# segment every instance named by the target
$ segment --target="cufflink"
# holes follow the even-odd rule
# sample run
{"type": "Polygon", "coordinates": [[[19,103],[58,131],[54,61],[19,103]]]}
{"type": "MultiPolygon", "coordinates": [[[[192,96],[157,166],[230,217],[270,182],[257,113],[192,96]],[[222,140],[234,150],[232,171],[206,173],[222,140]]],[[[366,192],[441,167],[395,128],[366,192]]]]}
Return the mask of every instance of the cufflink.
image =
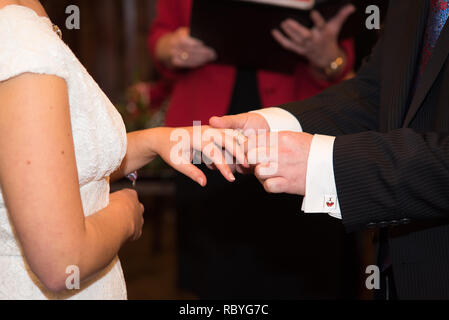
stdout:
{"type": "Polygon", "coordinates": [[[323,205],[325,212],[330,212],[336,210],[337,204],[337,196],[335,195],[325,195],[323,205]]]}

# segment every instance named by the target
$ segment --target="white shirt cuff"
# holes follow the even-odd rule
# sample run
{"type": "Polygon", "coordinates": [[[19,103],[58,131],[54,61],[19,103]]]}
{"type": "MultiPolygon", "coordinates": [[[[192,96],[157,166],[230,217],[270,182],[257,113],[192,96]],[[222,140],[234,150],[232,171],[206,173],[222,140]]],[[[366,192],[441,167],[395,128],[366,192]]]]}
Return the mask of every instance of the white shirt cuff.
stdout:
{"type": "Polygon", "coordinates": [[[342,219],[338,198],[333,166],[333,153],[335,137],[320,135],[315,135],[312,141],[308,161],[306,184],[306,193],[303,201],[302,210],[306,213],[326,213],[335,218],[342,219]]]}
{"type": "MultiPolygon", "coordinates": [[[[312,141],[311,147],[309,155],[306,182],[306,194],[303,201],[302,210],[306,213],[326,213],[335,218],[342,219],[341,213],[339,205],[333,167],[333,153],[335,137],[319,135],[315,135],[312,141]]],[[[259,114],[265,118],[272,132],[288,131],[297,132],[303,132],[302,127],[298,119],[289,112],[281,108],[273,107],[250,112],[259,114]]]]}
{"type": "Polygon", "coordinates": [[[259,114],[264,117],[268,123],[271,132],[289,131],[296,132],[302,132],[302,128],[298,119],[289,112],[283,109],[275,107],[271,107],[273,108],[268,108],[254,111],[250,112],[259,114]]]}

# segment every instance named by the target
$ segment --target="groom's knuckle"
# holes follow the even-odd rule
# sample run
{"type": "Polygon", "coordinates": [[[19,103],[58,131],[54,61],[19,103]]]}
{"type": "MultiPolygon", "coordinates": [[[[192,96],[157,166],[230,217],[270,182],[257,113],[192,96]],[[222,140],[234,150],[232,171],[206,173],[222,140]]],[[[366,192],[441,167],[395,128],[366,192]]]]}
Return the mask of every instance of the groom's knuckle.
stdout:
{"type": "Polygon", "coordinates": [[[271,192],[270,186],[268,182],[266,180],[263,184],[263,186],[266,192],[271,192]]]}
{"type": "Polygon", "coordinates": [[[275,192],[276,190],[276,184],[271,180],[267,180],[266,182],[265,180],[264,186],[266,191],[269,192],[275,192]]]}
{"type": "Polygon", "coordinates": [[[262,178],[266,176],[264,170],[264,168],[263,167],[259,165],[259,166],[256,167],[255,172],[255,173],[258,178],[262,178]]]}

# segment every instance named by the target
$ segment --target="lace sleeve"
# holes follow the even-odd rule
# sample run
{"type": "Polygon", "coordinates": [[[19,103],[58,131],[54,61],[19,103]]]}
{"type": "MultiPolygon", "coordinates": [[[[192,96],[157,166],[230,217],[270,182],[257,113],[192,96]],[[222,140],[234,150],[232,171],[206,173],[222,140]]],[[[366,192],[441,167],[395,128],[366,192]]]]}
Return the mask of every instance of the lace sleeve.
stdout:
{"type": "Polygon", "coordinates": [[[9,5],[0,10],[0,81],[4,81],[24,73],[31,73],[55,75],[65,79],[69,78],[61,48],[64,44],[53,30],[52,24],[48,18],[39,16],[32,10],[26,7],[14,5],[9,5]]]}

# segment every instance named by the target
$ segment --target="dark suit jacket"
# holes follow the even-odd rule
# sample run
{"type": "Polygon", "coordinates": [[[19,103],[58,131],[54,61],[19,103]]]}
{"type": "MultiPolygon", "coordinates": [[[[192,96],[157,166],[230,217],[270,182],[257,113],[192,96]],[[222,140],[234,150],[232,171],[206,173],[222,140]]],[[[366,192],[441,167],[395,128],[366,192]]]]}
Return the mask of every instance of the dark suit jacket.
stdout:
{"type": "Polygon", "coordinates": [[[306,132],[337,136],[334,149],[334,167],[336,183],[344,223],[349,232],[366,228],[388,228],[390,253],[399,298],[449,298],[449,62],[449,23],[444,27],[436,47],[417,87],[414,84],[419,63],[430,0],[393,0],[390,4],[383,36],[356,78],[331,88],[319,95],[304,102],[288,104],[283,106],[298,118],[306,132]]]}

